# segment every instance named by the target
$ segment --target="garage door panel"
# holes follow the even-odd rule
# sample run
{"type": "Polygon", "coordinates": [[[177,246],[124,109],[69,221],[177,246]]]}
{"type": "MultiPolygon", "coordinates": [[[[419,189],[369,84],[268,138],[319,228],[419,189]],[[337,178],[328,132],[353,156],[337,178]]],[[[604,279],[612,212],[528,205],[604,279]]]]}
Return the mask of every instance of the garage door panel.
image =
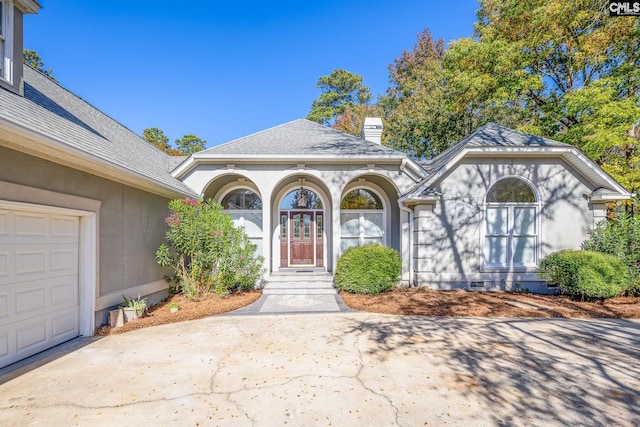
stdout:
{"type": "Polygon", "coordinates": [[[26,209],[1,209],[0,214],[0,368],[73,338],[79,335],[80,308],[79,299],[79,217],[26,209]]]}
{"type": "Polygon", "coordinates": [[[0,243],[0,287],[8,283],[25,282],[47,278],[64,276],[78,273],[78,244],[57,244],[53,245],[19,244],[8,245],[0,243]]]}
{"type": "Polygon", "coordinates": [[[0,367],[10,364],[79,336],[79,313],[75,308],[68,308],[33,318],[26,322],[22,322],[19,327],[0,327],[0,367]]]}
{"type": "Polygon", "coordinates": [[[79,311],[78,279],[77,275],[32,281],[27,283],[22,282],[4,285],[0,289],[0,295],[4,295],[7,302],[7,314],[9,318],[2,321],[8,324],[16,324],[35,316],[39,316],[51,311],[72,307],[79,311]]]}
{"type": "Polygon", "coordinates": [[[0,239],[4,244],[11,243],[35,243],[39,244],[48,243],[77,243],[79,236],[79,218],[70,216],[19,212],[15,211],[0,210],[0,239]]]}
{"type": "Polygon", "coordinates": [[[67,310],[52,318],[52,339],[58,343],[71,339],[79,335],[78,322],[79,324],[78,312],[73,310],[69,311],[67,310]]]}

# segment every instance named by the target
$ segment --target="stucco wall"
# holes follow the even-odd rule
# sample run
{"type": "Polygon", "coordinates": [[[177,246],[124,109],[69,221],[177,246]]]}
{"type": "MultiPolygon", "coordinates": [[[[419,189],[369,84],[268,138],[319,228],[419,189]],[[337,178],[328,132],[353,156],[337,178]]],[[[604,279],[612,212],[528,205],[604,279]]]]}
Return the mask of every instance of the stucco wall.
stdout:
{"type": "Polygon", "coordinates": [[[156,248],[163,242],[166,229],[164,218],[167,214],[167,199],[162,197],[12,150],[0,146],[0,199],[79,209],[79,206],[68,206],[64,197],[55,198],[55,192],[96,201],[98,217],[98,284],[96,292],[96,312],[120,302],[124,293],[133,296],[161,291],[168,286],[162,279],[166,271],[158,266],[154,256],[156,248]],[[33,191],[29,197],[14,190],[8,190],[3,182],[16,184],[43,191],[33,191]]]}
{"type": "Polygon", "coordinates": [[[300,187],[299,180],[303,179],[306,186],[315,191],[323,198],[326,218],[325,231],[329,233],[326,250],[325,267],[332,272],[340,250],[340,203],[342,196],[352,189],[362,187],[371,189],[381,195],[386,207],[386,244],[402,253],[404,261],[403,279],[409,282],[408,233],[408,214],[402,214],[398,206],[398,197],[414,186],[417,182],[400,170],[400,162],[393,164],[288,164],[284,163],[274,164],[237,163],[232,165],[222,164],[200,164],[182,178],[183,182],[207,198],[213,198],[218,202],[224,192],[235,187],[243,187],[250,188],[261,196],[263,203],[263,247],[267,270],[272,271],[278,270],[280,261],[278,206],[281,197],[290,191],[300,187]]]}
{"type": "Polygon", "coordinates": [[[415,231],[416,257],[416,276],[419,284],[442,288],[468,288],[471,282],[483,282],[486,289],[507,289],[517,285],[539,291],[547,290],[540,283],[535,269],[516,269],[508,270],[492,269],[484,266],[483,207],[487,191],[494,182],[502,177],[511,176],[523,178],[534,186],[540,199],[539,259],[552,252],[568,248],[578,248],[587,235],[587,230],[594,224],[594,209],[584,197],[595,190],[561,159],[499,159],[477,158],[465,160],[443,178],[436,189],[442,196],[435,204],[416,207],[415,231]]]}

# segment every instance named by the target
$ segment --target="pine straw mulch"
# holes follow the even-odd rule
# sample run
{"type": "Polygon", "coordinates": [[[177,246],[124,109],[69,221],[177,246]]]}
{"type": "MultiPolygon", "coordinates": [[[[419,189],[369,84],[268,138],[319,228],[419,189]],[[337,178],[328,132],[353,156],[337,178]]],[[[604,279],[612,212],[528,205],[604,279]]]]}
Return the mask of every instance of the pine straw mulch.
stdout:
{"type": "Polygon", "coordinates": [[[108,325],[101,326],[96,331],[96,335],[103,335],[117,334],[147,327],[190,320],[199,319],[232,311],[246,306],[254,302],[262,295],[261,291],[252,291],[234,293],[224,297],[220,297],[215,294],[206,294],[195,300],[191,300],[182,295],[170,295],[169,298],[149,308],[145,313],[143,317],[125,323],[124,327],[112,328],[108,325]],[[180,307],[177,313],[170,313],[168,306],[171,303],[177,303],[180,307]]]}
{"type": "Polygon", "coordinates": [[[574,301],[564,296],[531,294],[508,292],[491,292],[456,290],[452,291],[438,291],[425,288],[412,288],[408,289],[395,289],[375,296],[343,293],[340,294],[347,306],[359,310],[387,314],[431,316],[484,317],[579,318],[621,318],[636,319],[640,318],[640,298],[622,297],[596,302],[574,301]]]}
{"type": "MultiPolygon", "coordinates": [[[[438,291],[427,288],[399,288],[376,295],[351,294],[342,292],[340,294],[346,305],[357,310],[376,313],[400,315],[468,317],[580,318],[617,318],[640,319],[640,298],[623,297],[611,299],[601,302],[586,302],[574,301],[563,296],[541,295],[507,292],[487,292],[458,290],[452,291],[438,291]]],[[[172,295],[166,300],[148,309],[144,317],[128,322],[121,328],[111,328],[107,325],[97,329],[96,335],[104,335],[117,334],[151,326],[203,318],[232,311],[251,304],[261,296],[261,291],[251,291],[219,297],[214,294],[204,296],[196,300],[190,300],[182,295],[172,295]],[[170,313],[167,305],[174,301],[180,305],[180,310],[176,313],[170,313]]]]}

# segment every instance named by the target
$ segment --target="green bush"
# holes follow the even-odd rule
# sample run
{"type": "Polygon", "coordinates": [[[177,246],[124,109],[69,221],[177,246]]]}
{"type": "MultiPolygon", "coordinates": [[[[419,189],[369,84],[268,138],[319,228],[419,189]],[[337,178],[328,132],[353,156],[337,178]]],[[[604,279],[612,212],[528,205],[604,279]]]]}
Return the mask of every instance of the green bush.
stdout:
{"type": "Polygon", "coordinates": [[[254,288],[262,273],[263,256],[256,256],[256,245],[252,244],[243,229],[235,227],[229,214],[224,213],[220,205],[210,200],[202,202],[191,199],[170,200],[169,205],[171,213],[165,220],[170,229],[165,233],[170,246],[162,244],[156,252],[156,259],[159,264],[174,270],[179,289],[189,298],[195,298],[204,292],[214,292],[220,295],[226,294],[233,290],[248,290],[254,288]]]}
{"type": "Polygon", "coordinates": [[[612,298],[618,296],[626,290],[629,285],[629,278],[628,269],[623,262],[611,255],[593,251],[577,250],[564,250],[551,254],[543,259],[540,266],[539,275],[551,285],[557,285],[562,293],[576,299],[585,300],[612,298]]]}
{"type": "Polygon", "coordinates": [[[337,288],[352,293],[377,294],[392,287],[399,282],[401,270],[401,260],[397,251],[378,244],[371,244],[363,246],[348,248],[338,260],[334,280],[337,288]]]}
{"type": "Polygon", "coordinates": [[[623,261],[629,269],[632,279],[632,283],[627,292],[632,295],[640,296],[640,215],[630,216],[626,214],[622,214],[616,218],[600,222],[597,227],[589,231],[589,239],[582,243],[582,248],[586,250],[596,251],[606,253],[614,256],[623,261]]]}

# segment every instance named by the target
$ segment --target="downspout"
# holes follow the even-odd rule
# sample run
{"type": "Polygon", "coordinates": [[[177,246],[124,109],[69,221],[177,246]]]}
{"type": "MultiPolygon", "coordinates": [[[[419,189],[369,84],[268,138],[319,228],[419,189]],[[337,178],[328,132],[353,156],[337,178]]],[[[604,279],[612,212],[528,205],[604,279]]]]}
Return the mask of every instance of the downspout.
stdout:
{"type": "Polygon", "coordinates": [[[403,202],[399,200],[398,202],[400,210],[409,213],[409,256],[410,260],[409,267],[409,276],[410,274],[409,283],[410,287],[415,285],[414,268],[414,230],[414,214],[413,210],[405,206],[404,206],[403,202]]]}

